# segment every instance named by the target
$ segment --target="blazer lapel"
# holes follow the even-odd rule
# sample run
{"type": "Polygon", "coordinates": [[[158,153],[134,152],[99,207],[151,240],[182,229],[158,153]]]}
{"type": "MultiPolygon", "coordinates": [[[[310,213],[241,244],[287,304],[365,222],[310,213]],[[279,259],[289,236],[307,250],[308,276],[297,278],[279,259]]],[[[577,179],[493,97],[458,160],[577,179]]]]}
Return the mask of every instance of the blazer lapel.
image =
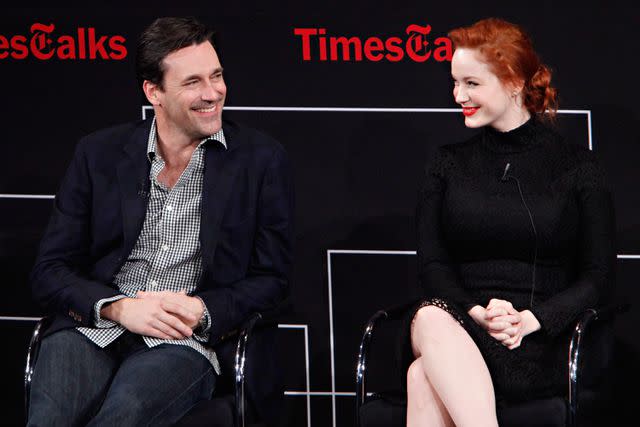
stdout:
{"type": "Polygon", "coordinates": [[[124,233],[124,254],[129,254],[133,248],[141,229],[145,217],[148,200],[150,183],[149,179],[150,165],[147,155],[147,144],[151,120],[147,120],[145,124],[135,129],[130,141],[124,148],[125,154],[117,166],[117,172],[120,191],[122,196],[121,205],[124,233]]]}
{"type": "Polygon", "coordinates": [[[227,144],[227,150],[221,144],[213,142],[207,147],[205,155],[205,164],[201,205],[201,218],[200,237],[203,260],[203,266],[206,272],[213,259],[220,232],[220,225],[231,191],[237,171],[237,166],[234,160],[237,153],[234,149],[237,141],[234,141],[234,134],[233,130],[225,126],[224,131],[227,144]]]}

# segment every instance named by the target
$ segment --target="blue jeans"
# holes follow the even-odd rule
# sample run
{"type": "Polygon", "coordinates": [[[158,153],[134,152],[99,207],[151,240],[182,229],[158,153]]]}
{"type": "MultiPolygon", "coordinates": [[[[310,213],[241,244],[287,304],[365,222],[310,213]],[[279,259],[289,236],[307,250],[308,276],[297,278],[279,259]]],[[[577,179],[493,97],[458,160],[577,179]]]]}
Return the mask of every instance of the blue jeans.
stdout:
{"type": "Polygon", "coordinates": [[[127,332],[106,348],[102,349],[76,330],[66,329],[55,333],[43,339],[32,381],[28,426],[158,426],[171,425],[181,418],[196,402],[211,398],[215,383],[214,371],[209,361],[198,352],[185,346],[166,344],[149,349],[140,336],[127,332]]]}

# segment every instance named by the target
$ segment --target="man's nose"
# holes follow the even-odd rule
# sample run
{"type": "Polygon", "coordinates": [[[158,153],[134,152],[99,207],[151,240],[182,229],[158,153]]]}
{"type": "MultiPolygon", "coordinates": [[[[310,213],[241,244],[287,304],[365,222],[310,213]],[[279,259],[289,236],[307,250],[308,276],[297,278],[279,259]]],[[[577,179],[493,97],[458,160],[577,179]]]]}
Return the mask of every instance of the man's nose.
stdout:
{"type": "Polygon", "coordinates": [[[218,82],[206,81],[204,85],[202,90],[201,97],[204,100],[211,100],[213,101],[219,98],[221,93],[224,93],[225,87],[223,82],[218,82]]]}

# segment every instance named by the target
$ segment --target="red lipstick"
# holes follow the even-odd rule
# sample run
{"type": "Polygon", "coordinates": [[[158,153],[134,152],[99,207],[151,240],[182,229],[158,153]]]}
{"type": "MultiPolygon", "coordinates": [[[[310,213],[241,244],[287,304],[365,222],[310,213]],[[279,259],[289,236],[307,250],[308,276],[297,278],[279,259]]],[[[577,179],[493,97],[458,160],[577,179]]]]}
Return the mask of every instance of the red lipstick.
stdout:
{"type": "Polygon", "coordinates": [[[464,116],[469,117],[476,113],[478,109],[478,107],[464,107],[462,108],[464,116]]]}

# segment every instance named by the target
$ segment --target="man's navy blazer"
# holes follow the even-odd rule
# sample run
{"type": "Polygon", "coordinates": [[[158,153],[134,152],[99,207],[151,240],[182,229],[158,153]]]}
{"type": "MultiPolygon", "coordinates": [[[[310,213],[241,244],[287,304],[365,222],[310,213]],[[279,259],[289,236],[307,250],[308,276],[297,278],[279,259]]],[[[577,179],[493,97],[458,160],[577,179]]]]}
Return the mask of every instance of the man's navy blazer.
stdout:
{"type": "MultiPolygon", "coordinates": [[[[287,297],[292,259],[294,199],[291,170],[287,155],[280,144],[262,133],[225,121],[223,127],[228,149],[216,141],[207,141],[201,205],[201,226],[200,233],[203,273],[194,295],[202,297],[212,317],[209,345],[214,346],[235,330],[253,312],[271,310],[287,297]]],[[[151,120],[101,130],[81,139],[56,197],[52,216],[42,241],[31,278],[33,296],[55,319],[47,333],[70,327],[91,326],[94,305],[98,300],[118,295],[119,291],[111,282],[130,254],[142,228],[148,202],[150,162],[146,154],[151,120]]]]}

